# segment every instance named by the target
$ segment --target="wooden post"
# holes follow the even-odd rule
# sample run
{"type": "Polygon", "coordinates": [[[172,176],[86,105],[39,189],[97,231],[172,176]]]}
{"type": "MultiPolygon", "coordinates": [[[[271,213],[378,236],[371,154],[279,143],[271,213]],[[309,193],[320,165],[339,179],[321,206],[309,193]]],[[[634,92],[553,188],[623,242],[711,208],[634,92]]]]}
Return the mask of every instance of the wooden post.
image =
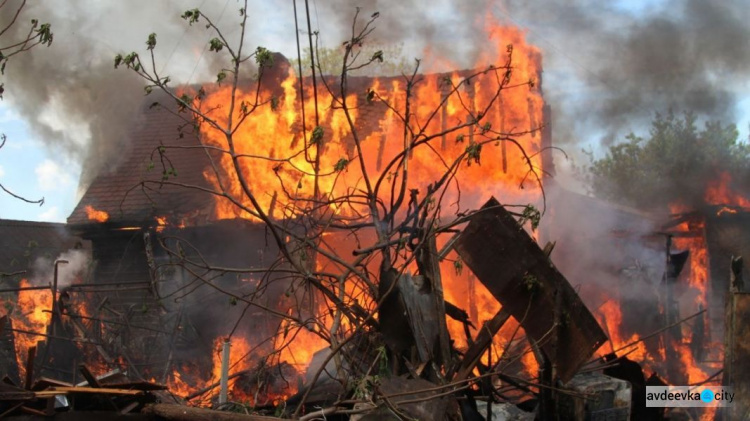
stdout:
{"type": "Polygon", "coordinates": [[[444,294],[441,277],[439,262],[437,258],[438,254],[436,243],[436,239],[434,235],[430,235],[426,240],[425,248],[420,257],[423,274],[431,282],[432,292],[432,297],[438,318],[437,322],[438,342],[440,353],[438,357],[438,363],[447,368],[451,362],[450,347],[450,342],[445,315],[445,307],[444,294]]]}
{"type": "Polygon", "coordinates": [[[223,404],[227,402],[228,398],[228,374],[230,362],[230,348],[231,346],[229,337],[227,337],[223,343],[222,352],[220,387],[219,404],[223,404]]]}
{"type": "MultiPolygon", "coordinates": [[[[671,248],[672,242],[672,235],[666,235],[666,254],[664,279],[664,300],[665,324],[668,326],[674,325],[679,318],[678,307],[673,290],[679,274],[675,267],[675,263],[672,258],[671,248]]],[[[663,338],[667,367],[667,376],[670,383],[674,385],[680,385],[687,384],[687,379],[683,370],[679,354],[675,348],[674,344],[682,342],[681,326],[677,325],[665,331],[663,338]]]]}
{"type": "Polygon", "coordinates": [[[736,421],[750,419],[750,368],[750,325],[750,289],[744,285],[743,276],[743,262],[741,257],[731,259],[730,286],[726,303],[724,368],[722,385],[733,388],[734,398],[733,405],[722,409],[720,419],[736,421]]]}

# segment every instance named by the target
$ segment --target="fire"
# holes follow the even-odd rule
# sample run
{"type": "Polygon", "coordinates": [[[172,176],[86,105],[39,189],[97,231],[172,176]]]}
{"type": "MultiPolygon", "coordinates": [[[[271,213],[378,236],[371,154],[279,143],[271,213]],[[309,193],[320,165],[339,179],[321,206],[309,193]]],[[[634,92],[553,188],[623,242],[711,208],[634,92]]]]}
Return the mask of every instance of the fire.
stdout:
{"type": "Polygon", "coordinates": [[[303,328],[298,330],[295,337],[283,349],[280,356],[280,361],[285,362],[303,368],[308,366],[312,360],[314,353],[321,349],[329,346],[329,344],[316,334],[303,328]]]}
{"type": "MultiPolygon", "coordinates": [[[[52,307],[52,295],[51,290],[23,290],[19,291],[16,305],[12,312],[13,328],[20,330],[42,334],[46,334],[52,315],[44,310],[50,311],[52,307]]],[[[27,333],[14,332],[14,339],[16,350],[16,358],[22,378],[25,374],[26,361],[28,354],[28,350],[38,342],[43,337],[27,333]]],[[[19,286],[23,289],[32,286],[26,279],[22,279],[19,286]]]]}
{"type": "Polygon", "coordinates": [[[94,221],[101,223],[108,221],[109,215],[107,212],[95,209],[92,205],[87,205],[85,208],[86,213],[89,220],[94,221]]]}
{"type": "Polygon", "coordinates": [[[659,355],[651,355],[646,348],[645,344],[641,342],[628,348],[622,349],[626,346],[641,340],[640,334],[634,333],[628,336],[622,334],[622,311],[617,301],[613,299],[606,298],[606,300],[596,311],[601,325],[605,327],[610,340],[608,348],[606,345],[598,350],[598,355],[603,355],[609,352],[616,352],[617,356],[627,354],[628,359],[639,362],[645,368],[653,371],[657,362],[664,361],[665,357],[664,349],[660,349],[659,355]]]}
{"type": "MultiPolygon", "coordinates": [[[[457,271],[454,262],[457,257],[456,253],[450,253],[447,258],[441,264],[441,274],[446,300],[463,308],[469,313],[469,318],[475,328],[468,328],[472,337],[476,337],[483,324],[493,318],[496,313],[500,310],[501,306],[479,280],[475,279],[468,269],[457,271]]],[[[535,378],[538,373],[538,364],[533,353],[530,349],[523,330],[515,319],[511,318],[503,326],[493,339],[493,352],[492,359],[493,365],[499,363],[501,368],[518,362],[524,375],[530,378],[535,378]]],[[[462,323],[449,317],[446,318],[448,330],[455,347],[460,350],[466,350],[468,346],[465,329],[462,323]]],[[[481,358],[482,364],[489,364],[489,356],[485,353],[481,358]]]]}
{"type": "MultiPolygon", "coordinates": [[[[311,80],[304,79],[304,92],[299,92],[299,78],[292,70],[279,82],[264,82],[257,91],[254,86],[238,88],[235,104],[245,104],[234,112],[231,138],[205,123],[199,128],[203,145],[233,151],[216,157],[216,167],[204,169],[204,176],[215,189],[225,191],[234,201],[216,196],[213,216],[217,219],[243,218],[257,221],[255,206],[274,219],[293,218],[311,209],[315,199],[330,203],[321,212],[338,215],[369,215],[370,210],[359,200],[345,200],[366,190],[366,177],[373,183],[381,177],[384,183],[376,193],[383,204],[391,201],[390,183],[406,144],[412,139],[432,137],[429,146],[422,145],[410,150],[406,158],[409,174],[408,189],[418,189],[422,198],[429,186],[444,175],[452,161],[474,149],[473,159],[461,163],[455,182],[448,186],[443,201],[452,203],[461,197],[461,208],[478,206],[492,194],[509,203],[536,203],[542,196],[529,165],[541,176],[541,129],[544,102],[537,81],[541,75],[541,55],[539,49],[526,43],[524,31],[488,20],[485,29],[492,45],[471,67],[476,70],[437,74],[438,69],[426,69],[418,84],[408,87],[402,77],[374,79],[357,85],[342,99],[332,78],[326,80],[335,88],[332,95],[318,80],[318,124],[311,80]],[[513,52],[508,87],[496,98],[499,82],[506,74],[504,67],[513,52]],[[499,139],[508,134],[525,150],[499,139]],[[405,128],[407,90],[409,94],[409,128],[405,128]],[[492,67],[498,69],[469,77],[492,67]],[[471,124],[482,113],[480,124],[471,124]],[[412,132],[414,137],[405,137],[405,132],[412,132]],[[445,133],[458,125],[463,128],[445,133]],[[347,111],[340,105],[345,99],[347,111]]],[[[320,336],[303,328],[282,325],[281,330],[290,333],[277,343],[278,360],[301,368],[309,365],[315,351],[330,345],[320,336]]],[[[477,328],[499,310],[499,305],[477,280],[475,290],[465,291],[465,278],[443,269],[446,298],[460,306],[470,301],[476,305],[474,324],[477,328]]],[[[231,86],[212,86],[198,105],[219,125],[226,125],[232,90],[231,86]]],[[[210,380],[190,381],[196,374],[183,367],[170,378],[169,388],[182,396],[206,386],[210,380]]],[[[525,335],[515,321],[509,321],[494,341],[497,362],[510,341],[516,342],[525,335]]],[[[347,300],[369,308],[373,298],[363,284],[346,280],[343,293],[347,300]]],[[[536,376],[537,368],[532,353],[515,351],[528,375],[536,376]]],[[[334,305],[321,297],[316,318],[328,326],[334,305]]],[[[458,347],[467,346],[462,326],[449,319],[449,330],[458,347]]],[[[352,256],[349,238],[330,247],[337,256],[352,256]]],[[[317,267],[338,265],[317,256],[317,267]]],[[[342,320],[341,331],[351,328],[342,320]]],[[[165,225],[166,219],[158,219],[159,228],[165,225]]],[[[430,62],[445,63],[438,56],[430,62]]]]}
{"type": "MultiPolygon", "coordinates": [[[[673,248],[679,250],[688,250],[690,254],[689,261],[684,270],[688,272],[687,279],[689,284],[697,293],[695,300],[695,304],[700,304],[706,309],[708,300],[709,268],[708,252],[705,237],[705,220],[697,220],[699,221],[684,222],[676,227],[677,231],[686,236],[675,236],[672,240],[673,248]]],[[[673,214],[685,213],[686,207],[680,204],[674,204],[669,207],[673,214]]]]}
{"type": "MultiPolygon", "coordinates": [[[[329,199],[341,198],[364,189],[365,172],[372,181],[393,172],[395,167],[387,167],[404,149],[404,125],[398,116],[404,116],[407,87],[403,78],[375,78],[367,88],[375,94],[373,104],[363,98],[363,92],[352,92],[346,97],[349,116],[335,103],[341,100],[324,89],[318,89],[320,128],[314,124],[315,110],[311,80],[305,80],[304,104],[306,119],[303,127],[297,76],[291,71],[276,90],[277,98],[271,101],[273,86],[261,85],[260,101],[265,103],[250,113],[232,138],[234,152],[242,157],[234,162],[227,153],[220,157],[220,170],[206,169],[203,175],[218,189],[224,188],[248,209],[253,207],[244,192],[237,173],[242,175],[262,210],[275,218],[292,217],[309,205],[306,199],[315,195],[315,157],[320,163],[318,194],[329,199]],[[364,164],[360,167],[349,118],[356,128],[364,164]]],[[[540,51],[527,43],[522,30],[488,21],[485,30],[495,47],[482,55],[472,68],[484,70],[491,66],[504,67],[512,44],[512,70],[509,85],[519,87],[503,89],[500,99],[494,97],[499,86],[497,76],[492,72],[467,79],[468,72],[426,74],[412,89],[410,99],[410,127],[421,136],[435,136],[431,147],[417,147],[408,155],[409,187],[425,193],[428,186],[447,172],[442,162],[450,163],[478,142],[512,131],[521,133],[513,136],[525,150],[536,170],[541,172],[541,137],[536,132],[542,123],[543,100],[538,86],[529,87],[527,81],[540,79],[541,71],[540,51]],[[472,121],[480,111],[485,113],[481,127],[471,125],[440,137],[444,130],[472,121]]],[[[457,177],[461,186],[462,205],[475,206],[491,194],[522,203],[535,202],[540,196],[523,155],[513,144],[501,149],[499,141],[485,145],[481,159],[462,165],[457,177]],[[529,187],[519,191],[522,183],[529,187]]],[[[314,351],[325,345],[316,334],[302,330],[287,350],[282,353],[282,361],[309,361],[314,351]]],[[[219,115],[230,101],[231,87],[213,87],[202,102],[204,109],[217,111],[211,115],[222,125],[227,117],[219,115]]],[[[256,218],[229,201],[219,198],[215,204],[215,218],[256,218]]],[[[205,124],[201,127],[202,143],[228,150],[230,142],[223,133],[205,124]]],[[[478,288],[473,297],[481,305],[481,314],[475,325],[492,317],[499,306],[489,295],[478,288]]],[[[454,288],[458,283],[447,279],[446,296],[459,305],[469,301],[467,294],[454,288]]],[[[332,211],[353,214],[369,211],[358,204],[330,204],[332,211]]],[[[255,104],[255,89],[239,90],[238,103],[255,104]]],[[[450,321],[454,339],[465,344],[462,330],[450,321]]],[[[446,192],[446,201],[459,198],[455,185],[446,192]]],[[[390,187],[378,192],[386,203],[390,196],[390,187]]],[[[346,291],[350,298],[356,289],[350,282],[346,291]]]]}
{"type": "MultiPolygon", "coordinates": [[[[724,205],[733,206],[750,209],[750,201],[735,191],[731,187],[732,179],[730,173],[725,171],[720,174],[718,178],[709,182],[705,194],[705,199],[706,203],[716,205],[724,205]]],[[[736,211],[730,213],[735,213],[736,211]]]]}
{"type": "MultiPolygon", "coordinates": [[[[212,356],[212,371],[204,375],[197,363],[185,363],[174,369],[167,383],[169,390],[176,395],[186,397],[218,382],[221,377],[221,373],[224,338],[215,338],[212,356]]],[[[229,342],[230,346],[230,353],[229,376],[247,370],[251,367],[251,346],[247,339],[240,337],[232,337],[229,342]]],[[[236,379],[230,379],[229,386],[230,394],[242,394],[241,390],[233,390],[236,379]]],[[[212,392],[206,394],[205,399],[219,393],[218,385],[212,392]]],[[[211,402],[198,401],[199,405],[203,404],[207,405],[211,402]]]]}
{"type": "MultiPolygon", "coordinates": [[[[318,87],[319,128],[314,123],[315,110],[311,80],[305,80],[305,125],[303,130],[297,77],[292,70],[282,82],[275,98],[268,82],[261,85],[259,101],[265,102],[249,114],[232,138],[234,153],[241,156],[235,163],[228,154],[222,155],[218,173],[211,168],[204,170],[204,176],[218,189],[224,188],[245,206],[253,208],[244,191],[237,174],[242,175],[262,210],[275,218],[292,217],[310,204],[304,200],[315,195],[315,159],[319,159],[318,195],[330,198],[341,198],[365,187],[349,120],[356,126],[365,163],[364,170],[372,181],[383,175],[387,165],[404,149],[404,126],[397,116],[405,114],[406,87],[402,78],[376,78],[368,88],[391,105],[392,110],[375,100],[372,104],[362,98],[363,92],[351,92],[346,99],[349,115],[336,103],[342,99],[318,87]],[[367,119],[360,124],[362,109],[367,111],[367,119]],[[374,115],[378,124],[371,128],[374,115]]],[[[423,146],[413,150],[409,157],[410,184],[422,192],[447,170],[439,161],[451,162],[475,142],[494,137],[493,132],[523,132],[513,137],[524,147],[537,171],[541,172],[540,139],[536,132],[542,123],[543,100],[538,88],[523,85],[541,74],[540,54],[538,49],[526,43],[523,32],[516,28],[488,24],[489,37],[499,48],[485,55],[475,64],[474,69],[486,69],[489,65],[504,66],[507,59],[507,44],[513,44],[512,75],[509,85],[522,86],[503,90],[500,98],[494,99],[499,84],[494,72],[464,80],[466,72],[448,75],[428,74],[413,89],[410,100],[411,129],[426,136],[437,136],[431,149],[423,146]],[[468,127],[443,136],[438,136],[444,129],[464,124],[488,107],[481,126],[468,127]],[[459,86],[457,92],[449,96],[443,108],[441,104],[452,84],[459,86]]],[[[475,165],[463,165],[458,177],[462,180],[462,196],[476,206],[482,198],[501,192],[509,198],[525,197],[525,204],[540,194],[532,188],[519,193],[521,183],[534,184],[525,157],[511,144],[501,150],[499,142],[486,145],[482,160],[475,165]]],[[[201,105],[221,124],[226,124],[225,105],[230,102],[231,87],[212,87],[201,105]]],[[[215,209],[215,218],[256,218],[227,200],[218,198],[215,209]]],[[[229,150],[228,138],[221,132],[205,124],[201,126],[202,143],[229,150]]],[[[237,103],[255,104],[255,89],[239,90],[237,103]]],[[[390,189],[381,189],[380,194],[386,200],[390,189]]],[[[457,198],[458,192],[453,188],[449,195],[457,198]]],[[[357,205],[346,205],[357,211],[357,205]]],[[[330,205],[335,210],[341,205],[330,205]]]]}

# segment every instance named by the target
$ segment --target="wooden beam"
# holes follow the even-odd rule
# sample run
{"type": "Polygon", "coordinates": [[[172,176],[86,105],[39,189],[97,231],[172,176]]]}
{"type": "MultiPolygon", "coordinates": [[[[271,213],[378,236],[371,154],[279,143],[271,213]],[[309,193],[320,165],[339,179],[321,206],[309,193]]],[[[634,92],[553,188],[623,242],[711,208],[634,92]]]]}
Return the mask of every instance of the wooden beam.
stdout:
{"type": "Polygon", "coordinates": [[[480,360],[481,356],[492,343],[493,338],[509,318],[511,314],[507,309],[503,308],[495,314],[493,318],[484,323],[478,334],[475,342],[466,352],[460,366],[456,371],[456,376],[451,380],[456,381],[465,379],[470,375],[480,360]]]}
{"type": "Polygon", "coordinates": [[[494,297],[522,326],[528,335],[536,341],[555,367],[561,380],[566,383],[589,358],[607,339],[599,324],[583,303],[573,287],[555,267],[545,253],[509,212],[504,209],[496,199],[492,198],[471,219],[456,243],[455,249],[466,264],[494,297]]]}
{"type": "Polygon", "coordinates": [[[750,371],[750,313],[750,293],[745,289],[742,274],[743,267],[742,258],[731,258],[730,287],[726,302],[724,368],[722,385],[731,387],[735,395],[732,405],[721,409],[725,420],[744,420],[750,418],[750,379],[748,375],[750,371]]]}
{"type": "Polygon", "coordinates": [[[170,404],[152,404],[145,407],[142,413],[155,415],[165,420],[172,421],[280,421],[280,418],[244,414],[228,412],[170,404]]]}

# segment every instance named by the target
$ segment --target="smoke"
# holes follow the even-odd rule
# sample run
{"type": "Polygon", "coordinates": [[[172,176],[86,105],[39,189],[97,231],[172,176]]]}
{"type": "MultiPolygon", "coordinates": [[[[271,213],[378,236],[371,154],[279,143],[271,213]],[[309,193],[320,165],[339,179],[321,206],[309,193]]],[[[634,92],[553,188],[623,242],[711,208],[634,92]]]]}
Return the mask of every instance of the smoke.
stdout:
{"type": "Polygon", "coordinates": [[[750,74],[750,48],[745,41],[750,35],[750,28],[746,23],[749,13],[745,3],[739,1],[707,2],[699,0],[682,0],[670,2],[648,1],[641,4],[641,10],[635,11],[625,2],[599,2],[587,0],[545,2],[544,7],[511,0],[507,13],[532,28],[529,38],[544,49],[546,67],[556,69],[545,84],[545,92],[556,114],[553,124],[556,142],[577,142],[593,135],[599,137],[605,146],[623,138],[624,132],[645,128],[655,112],[663,112],[670,108],[693,111],[708,118],[732,122],[736,117],[738,101],[742,95],[738,90],[750,74]]]}
{"type": "Polygon", "coordinates": [[[630,2],[602,2],[590,0],[547,1],[542,4],[508,0],[501,6],[482,0],[463,2],[436,1],[427,8],[422,2],[403,0],[380,0],[358,4],[340,0],[317,4],[311,12],[314,29],[320,29],[322,42],[335,46],[349,35],[355,6],[361,6],[360,20],[367,19],[375,10],[381,14],[376,24],[380,29],[371,36],[375,41],[386,43],[407,43],[403,51],[410,57],[438,51],[456,67],[472,65],[474,60],[488,45],[485,32],[481,30],[485,17],[493,13],[501,22],[527,29],[529,40],[542,48],[545,61],[545,93],[555,112],[555,140],[570,143],[588,139],[592,134],[604,139],[605,144],[622,138],[623,131],[645,126],[658,110],[663,112],[672,107],[727,121],[734,119],[740,93],[737,88],[744,85],[750,72],[750,45],[743,41],[750,37],[750,12],[742,1],[709,2],[698,0],[681,0],[670,2],[653,0],[634,5],[630,2]]]}
{"type": "Polygon", "coordinates": [[[54,260],[44,257],[37,258],[33,266],[34,277],[31,282],[37,286],[43,286],[52,284],[54,276],[54,267],[56,261],[67,261],[67,263],[61,263],[58,267],[58,278],[57,283],[59,289],[66,288],[86,275],[91,268],[91,259],[89,250],[81,249],[71,249],[62,253],[54,260]]]}
{"type": "MultiPolygon", "coordinates": [[[[114,69],[113,59],[116,54],[136,51],[148,60],[144,42],[150,33],[157,32],[158,42],[155,52],[157,68],[161,75],[185,82],[205,78],[206,72],[216,68],[215,55],[203,54],[202,47],[209,38],[205,27],[200,24],[189,27],[179,16],[189,6],[176,2],[153,2],[142,0],[123,2],[100,2],[92,0],[67,2],[64,7],[54,2],[28,2],[18,20],[2,38],[1,45],[26,37],[31,19],[51,23],[54,41],[50,47],[40,46],[11,58],[4,73],[5,99],[28,123],[34,133],[54,153],[82,166],[80,188],[84,189],[99,172],[115,169],[123,156],[127,156],[130,129],[138,123],[139,110],[144,100],[144,81],[132,72],[124,69],[114,69]]],[[[222,19],[236,16],[236,11],[217,5],[207,5],[203,10],[222,19]]],[[[0,27],[5,27],[9,20],[21,1],[12,1],[5,5],[0,21],[0,27]]],[[[237,31],[228,31],[231,38],[237,31]]]]}
{"type": "MultiPolygon", "coordinates": [[[[360,23],[380,11],[371,41],[384,44],[403,44],[403,58],[441,56],[440,65],[466,68],[485,52],[488,41],[482,27],[487,16],[494,14],[503,22],[528,29],[528,38],[542,49],[545,60],[544,96],[553,107],[554,142],[569,146],[595,139],[606,145],[623,138],[624,132],[644,128],[656,112],[672,107],[731,122],[736,115],[738,102],[750,71],[750,45],[743,41],[750,38],[750,11],[738,0],[715,2],[692,0],[640,2],[639,11],[627,2],[568,1],[552,0],[540,4],[510,0],[501,5],[485,0],[458,2],[443,0],[428,5],[412,0],[379,0],[361,3],[339,0],[328,2],[310,2],[310,20],[322,46],[337,47],[349,36],[356,6],[361,6],[360,23]]],[[[126,156],[130,128],[138,123],[137,113],[143,101],[143,82],[131,72],[112,68],[113,55],[135,51],[145,56],[145,40],[150,32],[157,32],[156,69],[178,83],[211,81],[219,68],[228,66],[227,55],[206,52],[206,41],[215,34],[207,32],[201,23],[189,27],[179,16],[185,9],[197,7],[211,15],[233,41],[240,35],[238,10],[243,2],[150,2],[143,0],[124,2],[97,2],[93,0],[78,0],[61,7],[53,2],[29,2],[19,20],[2,39],[13,40],[25,34],[31,17],[51,23],[56,38],[51,48],[39,47],[11,59],[4,77],[6,98],[50,148],[83,166],[82,189],[99,171],[117,168],[119,157],[126,156]]],[[[248,7],[249,21],[244,31],[249,51],[259,44],[292,57],[296,56],[292,7],[288,2],[270,7],[267,2],[252,1],[248,7]]],[[[297,2],[302,47],[308,45],[304,2],[297,2]]],[[[0,24],[8,23],[11,14],[3,13],[0,24]]],[[[6,11],[21,2],[11,0],[6,11]]],[[[436,71],[425,62],[424,71],[436,71]]]]}

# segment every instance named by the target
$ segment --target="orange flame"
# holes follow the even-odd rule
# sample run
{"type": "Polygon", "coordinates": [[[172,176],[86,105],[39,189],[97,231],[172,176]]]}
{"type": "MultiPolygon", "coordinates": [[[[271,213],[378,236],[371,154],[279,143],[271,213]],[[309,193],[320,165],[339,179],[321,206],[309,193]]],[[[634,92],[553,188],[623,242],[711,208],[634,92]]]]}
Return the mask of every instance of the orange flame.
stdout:
{"type": "MultiPolygon", "coordinates": [[[[307,208],[316,194],[315,169],[318,160],[317,198],[330,200],[329,210],[335,214],[366,214],[370,211],[364,205],[332,200],[365,190],[365,172],[371,181],[383,176],[387,181],[396,169],[388,163],[397,162],[408,141],[402,117],[406,114],[407,85],[402,78],[379,78],[351,91],[345,99],[348,111],[342,109],[339,98],[319,86],[317,99],[319,128],[313,120],[316,113],[311,81],[305,80],[304,102],[302,104],[297,76],[292,72],[277,86],[261,85],[259,105],[246,117],[240,109],[232,118],[234,125],[240,118],[245,120],[230,138],[205,123],[200,128],[201,140],[205,145],[234,151],[217,157],[218,169],[206,168],[204,176],[216,190],[225,190],[236,202],[218,197],[214,204],[214,217],[218,219],[244,218],[257,221],[253,213],[255,206],[245,192],[250,192],[262,211],[275,219],[294,217],[307,208]],[[364,94],[367,89],[376,94],[372,104],[364,94]],[[301,115],[302,107],[307,115],[303,124],[301,115]]],[[[526,43],[524,32],[517,28],[502,26],[488,19],[485,28],[492,45],[472,67],[478,71],[423,75],[419,83],[409,88],[409,111],[410,129],[435,138],[428,147],[417,147],[408,154],[409,188],[423,192],[447,172],[448,165],[479,142],[503,137],[512,132],[516,144],[499,140],[485,145],[480,157],[463,164],[443,198],[446,203],[462,198],[461,207],[477,207],[491,195],[502,197],[504,202],[534,203],[542,196],[527,165],[532,164],[538,175],[542,172],[540,130],[544,103],[538,85],[528,82],[539,80],[541,73],[541,55],[537,48],[526,43]],[[497,66],[501,80],[510,50],[512,58],[509,86],[497,98],[498,76],[492,71],[466,79],[466,75],[497,66]],[[470,124],[483,112],[481,125],[470,124]],[[464,127],[441,136],[442,132],[457,126],[464,127]]],[[[499,310],[499,305],[479,283],[475,291],[464,291],[465,277],[444,274],[445,296],[458,305],[472,300],[479,304],[475,325],[479,327],[499,310]]],[[[291,326],[281,327],[297,333],[286,339],[278,360],[300,367],[310,364],[314,351],[329,345],[315,333],[291,326]]],[[[213,86],[199,105],[220,125],[227,125],[226,110],[231,98],[232,87],[213,86]]],[[[508,322],[495,339],[496,356],[523,337],[524,333],[515,322],[508,322]]],[[[367,287],[348,281],[344,287],[346,300],[367,307],[371,299],[367,287]]],[[[516,359],[529,375],[536,376],[537,368],[532,353],[515,350],[516,359]]],[[[255,89],[238,88],[236,102],[248,110],[256,103],[255,89]]],[[[170,389],[186,395],[188,370],[184,369],[172,377],[170,389]]],[[[449,329],[458,346],[467,346],[462,326],[449,319],[449,329]]],[[[328,309],[337,307],[321,298],[319,320],[329,320],[328,309]]],[[[382,188],[378,194],[385,204],[389,201],[391,188],[382,188]]],[[[340,250],[350,245],[336,243],[335,255],[352,256],[340,250]]],[[[317,255],[317,267],[332,263],[317,255]]]]}
{"type": "Polygon", "coordinates": [[[89,220],[94,221],[101,223],[108,221],[109,215],[107,212],[95,209],[93,206],[87,205],[85,208],[86,213],[89,220]]]}
{"type": "MultiPolygon", "coordinates": [[[[382,175],[388,165],[404,148],[404,128],[396,114],[403,116],[406,88],[401,78],[374,80],[369,87],[394,108],[390,109],[375,101],[372,105],[362,97],[363,91],[347,95],[348,115],[326,89],[318,89],[320,127],[316,130],[314,121],[315,109],[311,84],[307,80],[305,93],[306,127],[303,136],[297,75],[291,73],[281,84],[280,97],[271,102],[272,93],[266,83],[261,88],[260,101],[266,102],[249,114],[232,138],[234,153],[242,157],[235,161],[229,154],[222,155],[218,173],[209,167],[203,174],[218,189],[224,188],[245,206],[253,208],[237,175],[242,175],[262,210],[276,218],[294,216],[297,199],[312,198],[315,186],[314,180],[315,154],[319,153],[320,166],[319,191],[327,197],[342,197],[364,187],[362,167],[358,164],[350,121],[356,127],[366,171],[371,179],[382,175]]],[[[409,157],[410,184],[422,191],[448,170],[440,161],[448,163],[466,151],[472,140],[492,138],[494,132],[505,133],[512,131],[519,133],[514,139],[525,149],[536,170],[541,174],[540,139],[536,132],[542,124],[543,100],[538,88],[525,86],[528,81],[538,79],[541,71],[539,50],[525,43],[524,33],[516,28],[488,25],[487,32],[499,48],[481,58],[475,68],[487,69],[488,65],[505,66],[507,44],[513,44],[512,77],[509,85],[521,85],[503,90],[500,98],[494,98],[499,85],[493,72],[464,80],[456,73],[449,76],[434,74],[424,76],[421,82],[413,87],[410,100],[412,129],[423,123],[424,135],[437,135],[447,128],[465,124],[491,103],[480,128],[476,126],[453,132],[432,142],[436,148],[419,147],[409,157]],[[441,107],[446,94],[451,88],[450,82],[459,88],[441,107]]],[[[499,142],[487,146],[480,165],[463,165],[458,177],[462,180],[462,195],[474,206],[489,196],[501,192],[507,197],[531,199],[538,197],[537,191],[526,194],[517,188],[523,183],[533,184],[525,156],[511,143],[501,150],[499,142]]],[[[213,87],[201,104],[219,124],[226,124],[226,115],[219,114],[230,101],[231,87],[213,87]]],[[[217,218],[255,218],[226,199],[217,199],[215,214],[217,218]]],[[[200,128],[203,144],[229,149],[228,138],[221,132],[204,123],[200,128]]],[[[240,90],[236,103],[255,104],[255,89],[240,90]]],[[[459,192],[452,190],[448,196],[456,198],[459,192]]],[[[384,188],[380,195],[390,194],[384,188]]]]}
{"type": "Polygon", "coordinates": [[[750,209],[750,201],[735,191],[731,188],[732,178],[728,171],[720,174],[719,178],[711,181],[707,187],[705,194],[705,199],[708,204],[735,206],[750,209]]]}
{"type": "MultiPolygon", "coordinates": [[[[52,307],[52,295],[51,290],[23,290],[18,292],[17,304],[13,312],[13,325],[14,329],[22,330],[42,334],[46,334],[47,328],[51,319],[51,314],[45,310],[49,311],[52,307]]],[[[14,332],[14,339],[16,350],[16,358],[22,378],[25,374],[26,361],[28,354],[28,350],[38,342],[43,337],[26,333],[14,332]]],[[[32,286],[26,279],[22,279],[19,286],[23,289],[32,286]]]]}

